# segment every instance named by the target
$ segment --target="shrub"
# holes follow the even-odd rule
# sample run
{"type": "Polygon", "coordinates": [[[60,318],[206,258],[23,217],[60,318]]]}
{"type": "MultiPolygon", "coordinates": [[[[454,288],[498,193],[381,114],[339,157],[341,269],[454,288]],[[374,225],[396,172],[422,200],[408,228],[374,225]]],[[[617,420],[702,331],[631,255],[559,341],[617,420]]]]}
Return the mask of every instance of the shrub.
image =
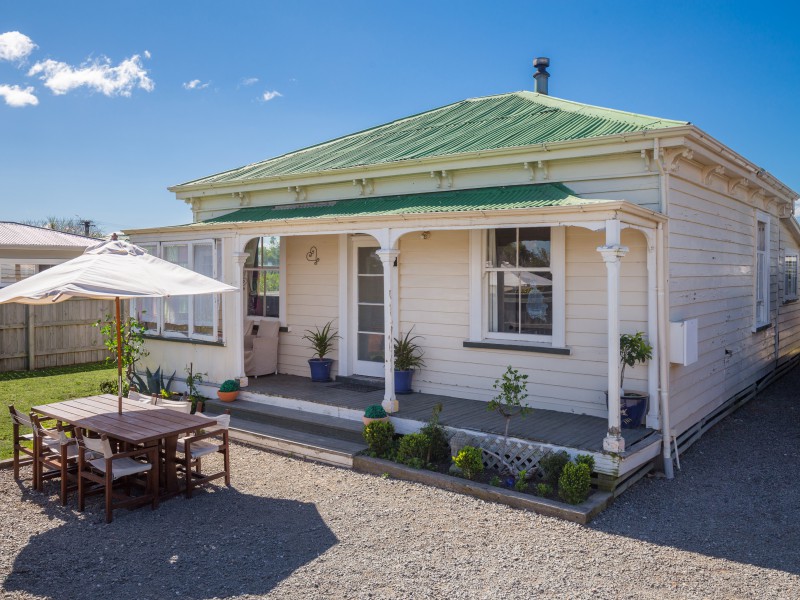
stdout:
{"type": "Polygon", "coordinates": [[[450,449],[448,439],[444,429],[437,420],[442,409],[442,404],[438,403],[433,409],[432,417],[429,422],[419,431],[428,437],[429,443],[428,453],[425,458],[428,463],[436,463],[445,461],[450,458],[450,449]]]}
{"type": "Polygon", "coordinates": [[[400,441],[397,453],[397,460],[402,463],[417,467],[417,463],[425,466],[430,445],[430,440],[424,433],[411,433],[403,436],[400,441]],[[409,463],[413,460],[414,464],[409,463]]]}
{"type": "Polygon", "coordinates": [[[370,451],[376,456],[381,457],[385,457],[390,450],[392,446],[393,437],[395,432],[394,427],[391,422],[385,421],[375,421],[365,426],[363,433],[364,438],[369,447],[370,451]]]}
{"type": "Polygon", "coordinates": [[[464,446],[458,454],[458,455],[452,458],[455,464],[462,472],[467,479],[473,479],[482,472],[484,468],[482,456],[482,451],[478,448],[470,446],[464,446]]]}
{"type": "Polygon", "coordinates": [[[589,467],[590,473],[594,471],[595,461],[594,456],[587,454],[578,454],[575,459],[575,463],[580,464],[585,464],[589,467]]]}
{"type": "Polygon", "coordinates": [[[238,380],[225,380],[220,386],[219,391],[224,393],[229,392],[240,391],[240,385],[238,380]]]}
{"type": "MultiPolygon", "coordinates": [[[[100,393],[107,394],[111,394],[118,395],[118,383],[115,379],[101,382],[99,387],[100,393]]],[[[129,384],[123,380],[123,396],[127,396],[129,389],[129,384]]]]}
{"type": "Polygon", "coordinates": [[[559,496],[565,501],[570,504],[579,504],[587,499],[591,488],[591,472],[588,465],[585,463],[568,463],[564,466],[563,471],[559,480],[559,496]]]}
{"type": "Polygon", "coordinates": [[[384,408],[379,404],[374,404],[366,407],[364,414],[365,418],[379,419],[386,418],[387,414],[384,408]]]}
{"type": "Polygon", "coordinates": [[[558,452],[551,452],[540,460],[539,465],[544,472],[544,479],[546,483],[553,487],[557,485],[565,465],[570,462],[569,455],[564,451],[558,452]]]}
{"type": "Polygon", "coordinates": [[[526,479],[527,471],[525,470],[521,470],[518,475],[514,485],[515,490],[519,492],[525,492],[528,488],[528,483],[526,479]]]}
{"type": "Polygon", "coordinates": [[[489,485],[496,487],[500,487],[501,485],[501,480],[499,476],[498,475],[494,475],[489,481],[489,485]]]}
{"type": "Polygon", "coordinates": [[[539,483],[536,487],[536,494],[541,497],[549,497],[553,492],[553,487],[546,483],[539,483]]]}

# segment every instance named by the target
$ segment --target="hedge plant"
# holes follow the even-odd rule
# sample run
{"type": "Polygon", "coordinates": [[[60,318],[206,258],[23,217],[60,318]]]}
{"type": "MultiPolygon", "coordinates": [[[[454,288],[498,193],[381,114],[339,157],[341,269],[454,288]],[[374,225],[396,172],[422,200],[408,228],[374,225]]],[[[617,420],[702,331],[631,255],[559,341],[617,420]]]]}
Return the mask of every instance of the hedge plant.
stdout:
{"type": "Polygon", "coordinates": [[[565,465],[559,480],[559,496],[566,502],[570,504],[579,504],[587,499],[591,488],[591,472],[587,462],[575,463],[570,462],[565,465]]]}
{"type": "Polygon", "coordinates": [[[424,433],[412,433],[403,436],[400,440],[399,446],[397,452],[397,460],[402,463],[417,468],[423,468],[427,463],[427,458],[430,446],[430,439],[424,433]]]}
{"type": "Polygon", "coordinates": [[[460,451],[457,456],[453,457],[453,462],[462,472],[467,479],[475,479],[478,475],[482,473],[484,468],[481,449],[470,446],[464,446],[460,451]]]}
{"type": "Polygon", "coordinates": [[[394,427],[390,421],[374,421],[365,426],[363,432],[363,436],[369,447],[370,452],[375,456],[380,457],[385,457],[392,448],[393,438],[395,432],[394,427]]]}

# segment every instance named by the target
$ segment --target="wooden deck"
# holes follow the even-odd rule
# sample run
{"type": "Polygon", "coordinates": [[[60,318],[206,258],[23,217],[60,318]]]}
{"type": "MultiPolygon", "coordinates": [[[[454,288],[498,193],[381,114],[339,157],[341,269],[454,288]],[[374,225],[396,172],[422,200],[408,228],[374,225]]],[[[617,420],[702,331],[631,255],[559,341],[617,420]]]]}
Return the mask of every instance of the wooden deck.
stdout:
{"type": "MultiPolygon", "coordinates": [[[[542,409],[535,409],[526,416],[513,418],[509,430],[510,436],[522,439],[593,452],[601,452],[603,440],[607,430],[607,419],[542,409]]],[[[372,404],[380,404],[383,399],[383,390],[341,382],[313,383],[307,378],[289,375],[273,375],[249,379],[249,387],[242,389],[247,393],[281,397],[360,411],[372,404]]],[[[444,406],[439,420],[443,425],[454,428],[502,435],[506,423],[499,414],[487,411],[485,402],[425,393],[414,393],[398,397],[400,409],[393,417],[426,423],[431,416],[433,407],[439,402],[444,406]]],[[[642,428],[633,430],[623,430],[627,448],[655,433],[652,429],[642,428]]]]}

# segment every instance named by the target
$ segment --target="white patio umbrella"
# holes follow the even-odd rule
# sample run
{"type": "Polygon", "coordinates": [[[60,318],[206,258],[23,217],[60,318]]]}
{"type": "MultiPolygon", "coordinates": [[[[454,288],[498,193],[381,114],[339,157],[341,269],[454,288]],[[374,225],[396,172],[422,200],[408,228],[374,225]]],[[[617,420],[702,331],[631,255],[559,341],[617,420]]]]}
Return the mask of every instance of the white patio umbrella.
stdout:
{"type": "Polygon", "coordinates": [[[75,297],[98,299],[115,299],[116,312],[118,384],[118,411],[122,414],[122,359],[120,299],[178,296],[233,292],[236,288],[148,254],[137,246],[117,240],[115,235],[110,241],[104,241],[88,248],[81,256],[55,266],[0,290],[0,303],[16,302],[26,304],[46,304],[60,302],[75,297]]]}

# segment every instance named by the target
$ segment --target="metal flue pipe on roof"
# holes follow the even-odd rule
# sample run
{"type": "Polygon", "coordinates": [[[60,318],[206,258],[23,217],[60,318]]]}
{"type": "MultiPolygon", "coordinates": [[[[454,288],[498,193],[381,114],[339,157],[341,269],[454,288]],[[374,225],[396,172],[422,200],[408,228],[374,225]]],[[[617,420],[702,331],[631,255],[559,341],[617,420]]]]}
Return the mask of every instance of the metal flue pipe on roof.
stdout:
{"type": "Polygon", "coordinates": [[[535,83],[535,92],[546,95],[548,94],[548,80],[550,76],[546,69],[550,64],[550,59],[546,57],[538,57],[533,60],[533,66],[538,70],[533,76],[535,83]]]}

